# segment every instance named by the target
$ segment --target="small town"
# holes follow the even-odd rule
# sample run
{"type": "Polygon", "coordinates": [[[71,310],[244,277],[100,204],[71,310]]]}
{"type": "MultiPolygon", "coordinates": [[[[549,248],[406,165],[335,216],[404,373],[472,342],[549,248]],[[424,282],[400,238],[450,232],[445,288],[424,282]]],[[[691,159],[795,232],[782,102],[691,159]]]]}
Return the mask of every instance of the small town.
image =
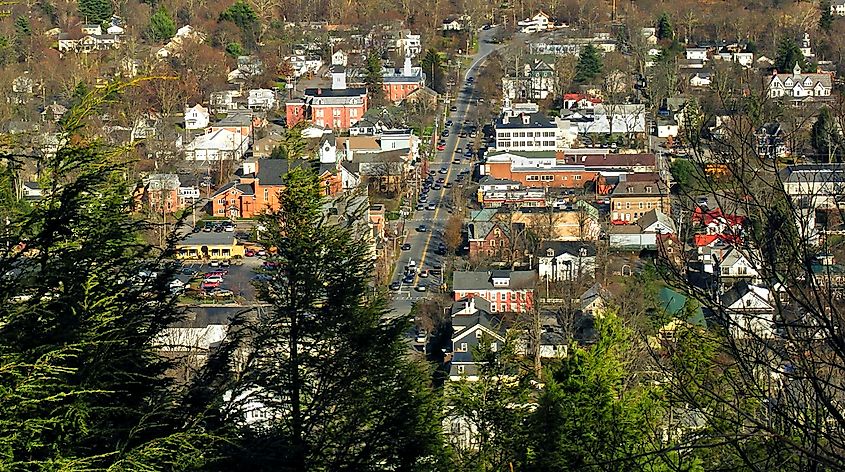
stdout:
{"type": "Polygon", "coordinates": [[[510,2],[303,2],[298,0],[9,2],[0,18],[1,215],[0,470],[535,471],[845,471],[845,268],[845,0],[810,2],[510,2]]]}

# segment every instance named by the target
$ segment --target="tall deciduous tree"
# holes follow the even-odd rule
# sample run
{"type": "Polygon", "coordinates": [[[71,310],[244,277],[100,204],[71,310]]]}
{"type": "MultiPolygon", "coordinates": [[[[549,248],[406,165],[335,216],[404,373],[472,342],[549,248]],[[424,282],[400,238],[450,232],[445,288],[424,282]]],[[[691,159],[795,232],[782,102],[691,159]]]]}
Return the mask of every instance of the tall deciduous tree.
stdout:
{"type": "Polygon", "coordinates": [[[587,45],[580,51],[578,63],[576,64],[575,71],[575,81],[582,83],[589,82],[601,73],[603,67],[602,60],[598,51],[593,45],[587,45]]]}
{"type": "Polygon", "coordinates": [[[826,162],[830,162],[835,160],[843,154],[843,140],[841,132],[832,116],[829,108],[823,107],[820,111],[811,130],[811,143],[817,154],[817,158],[826,162]]]}
{"type": "Polygon", "coordinates": [[[240,423],[238,450],[230,454],[232,462],[228,468],[288,471],[321,470],[371,470],[389,467],[408,471],[425,460],[436,460],[438,449],[439,411],[424,380],[424,369],[407,361],[403,336],[407,326],[405,318],[387,320],[384,300],[373,294],[369,281],[374,262],[367,244],[352,234],[351,228],[326,221],[321,184],[313,170],[296,167],[284,176],[285,188],[279,193],[279,210],[262,217],[266,245],[277,249],[268,261],[277,267],[266,272],[270,280],[259,287],[260,298],[269,306],[250,327],[250,341],[243,347],[249,351],[240,376],[232,385],[224,409],[229,419],[243,416],[255,402],[261,403],[262,423],[256,426],[240,423]]]}

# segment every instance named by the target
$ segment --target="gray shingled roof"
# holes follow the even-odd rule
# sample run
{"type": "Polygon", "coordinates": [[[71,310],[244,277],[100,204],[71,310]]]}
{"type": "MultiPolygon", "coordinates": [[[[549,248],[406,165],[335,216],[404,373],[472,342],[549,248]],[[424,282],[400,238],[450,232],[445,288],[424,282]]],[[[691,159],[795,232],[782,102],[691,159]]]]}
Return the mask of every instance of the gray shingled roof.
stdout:
{"type": "MultiPolygon", "coordinates": [[[[503,287],[494,287],[491,279],[492,273],[487,271],[456,271],[453,275],[453,290],[457,291],[480,290],[495,290],[503,287]]],[[[536,273],[533,271],[500,271],[510,275],[510,282],[507,288],[516,290],[533,288],[536,280],[536,273]]],[[[496,275],[499,275],[497,271],[496,275]]]]}
{"type": "Polygon", "coordinates": [[[570,241],[547,240],[542,242],[539,247],[538,252],[538,256],[546,257],[548,249],[553,249],[555,256],[565,253],[575,256],[578,256],[582,248],[586,250],[586,257],[592,257],[596,256],[596,248],[595,243],[590,242],[570,241]]]}

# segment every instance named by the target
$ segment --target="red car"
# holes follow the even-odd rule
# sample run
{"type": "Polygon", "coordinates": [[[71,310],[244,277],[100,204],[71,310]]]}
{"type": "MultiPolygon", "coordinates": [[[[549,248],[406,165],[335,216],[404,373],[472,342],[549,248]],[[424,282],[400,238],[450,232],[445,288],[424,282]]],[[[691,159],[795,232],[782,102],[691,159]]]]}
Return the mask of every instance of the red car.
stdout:
{"type": "Polygon", "coordinates": [[[201,288],[205,290],[217,288],[221,286],[221,282],[203,282],[201,286],[201,288]]]}
{"type": "Polygon", "coordinates": [[[256,253],[255,251],[251,249],[247,249],[245,252],[245,256],[248,257],[254,257],[256,253]]]}
{"type": "Polygon", "coordinates": [[[445,150],[445,145],[437,145],[436,149],[439,151],[441,151],[445,150]]]}
{"type": "Polygon", "coordinates": [[[204,274],[204,278],[214,277],[216,276],[223,277],[229,274],[227,270],[213,270],[215,271],[211,271],[204,274]]]}

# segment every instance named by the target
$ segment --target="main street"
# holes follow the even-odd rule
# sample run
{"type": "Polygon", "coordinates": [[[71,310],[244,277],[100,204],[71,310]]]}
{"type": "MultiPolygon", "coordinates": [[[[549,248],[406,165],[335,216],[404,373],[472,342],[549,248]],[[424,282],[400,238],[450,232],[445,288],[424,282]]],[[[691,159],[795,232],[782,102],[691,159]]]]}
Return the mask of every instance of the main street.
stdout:
{"type": "MultiPolygon", "coordinates": [[[[456,106],[457,110],[449,113],[448,119],[454,123],[447,128],[451,134],[446,138],[445,149],[436,153],[434,159],[429,162],[429,169],[435,172],[433,176],[435,182],[442,177],[446,183],[451,183],[451,188],[431,189],[426,202],[436,204],[435,210],[415,210],[417,202],[409,202],[414,212],[405,222],[406,237],[402,243],[410,244],[410,249],[401,251],[394,272],[392,281],[400,284],[400,289],[392,292],[392,307],[395,315],[400,316],[409,313],[414,302],[427,296],[428,292],[417,291],[419,284],[424,283],[428,290],[438,290],[443,282],[442,276],[429,275],[427,279],[415,274],[413,282],[407,284],[402,282],[406,267],[413,261],[419,271],[433,268],[437,266],[444,267],[445,256],[436,254],[438,246],[444,242],[443,236],[450,213],[447,207],[454,200],[459,205],[464,205],[463,199],[459,196],[453,197],[452,192],[460,192],[461,185],[456,184],[455,179],[463,170],[465,174],[465,182],[471,178],[471,163],[469,158],[463,156],[466,144],[471,139],[459,137],[465,120],[473,124],[478,117],[475,111],[473,95],[475,83],[466,81],[470,76],[475,78],[486,57],[498,47],[486,41],[496,29],[495,28],[478,33],[478,49],[469,67],[454,87],[454,98],[446,107],[456,106]],[[418,231],[419,225],[426,225],[427,232],[418,231]],[[452,164],[453,159],[458,157],[462,160],[460,164],[452,164]]],[[[478,123],[479,134],[484,123],[478,123]]]]}

